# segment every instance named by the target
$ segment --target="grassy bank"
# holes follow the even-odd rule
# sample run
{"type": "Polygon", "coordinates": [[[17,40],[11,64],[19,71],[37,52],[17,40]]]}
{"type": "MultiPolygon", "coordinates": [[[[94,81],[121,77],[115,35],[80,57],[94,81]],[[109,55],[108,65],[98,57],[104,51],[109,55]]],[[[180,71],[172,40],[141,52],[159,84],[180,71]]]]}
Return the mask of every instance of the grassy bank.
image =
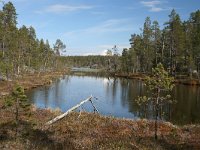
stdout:
{"type": "Polygon", "coordinates": [[[36,87],[45,85],[50,84],[54,81],[53,80],[63,76],[68,71],[61,71],[57,72],[49,72],[37,74],[27,74],[23,76],[21,76],[11,81],[0,81],[0,97],[9,95],[15,85],[18,84],[24,87],[25,90],[31,89],[36,87]]]}
{"type": "Polygon", "coordinates": [[[58,111],[44,110],[34,109],[33,107],[31,117],[26,117],[22,115],[19,128],[19,133],[16,139],[15,134],[15,125],[12,121],[13,116],[10,110],[1,110],[0,125],[0,149],[60,149],[103,149],[107,150],[112,149],[160,149],[200,149],[200,126],[192,125],[181,127],[174,126],[170,123],[162,122],[159,123],[159,141],[154,141],[154,122],[146,120],[136,120],[136,121],[124,119],[118,119],[110,117],[104,117],[97,114],[83,113],[81,115],[78,113],[73,113],[51,126],[45,126],[44,124],[50,119],[58,115],[58,111]]]}

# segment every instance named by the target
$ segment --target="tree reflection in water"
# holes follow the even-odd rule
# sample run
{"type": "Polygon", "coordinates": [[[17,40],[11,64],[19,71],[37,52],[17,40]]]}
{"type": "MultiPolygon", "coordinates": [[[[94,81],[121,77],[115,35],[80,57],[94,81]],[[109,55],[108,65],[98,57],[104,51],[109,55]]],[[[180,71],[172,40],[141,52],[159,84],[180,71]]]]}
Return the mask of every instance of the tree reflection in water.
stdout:
{"type": "MultiPolygon", "coordinates": [[[[37,106],[43,108],[51,107],[54,108],[59,108],[63,111],[65,111],[78,103],[83,99],[91,95],[91,94],[99,98],[99,100],[95,102],[101,114],[106,115],[111,115],[116,117],[135,118],[146,118],[153,119],[153,115],[151,110],[154,109],[151,104],[149,104],[141,109],[137,105],[135,101],[136,98],[145,94],[146,91],[142,81],[136,80],[127,79],[111,78],[102,77],[84,76],[65,76],[53,82],[54,83],[49,86],[37,88],[31,91],[27,92],[27,94],[31,102],[37,106]]],[[[174,105],[165,105],[160,111],[160,115],[164,120],[171,121],[176,124],[200,123],[200,87],[180,85],[176,85],[173,92],[173,96],[178,102],[174,105]]],[[[91,109],[87,106],[84,106],[88,112],[91,109]]]]}

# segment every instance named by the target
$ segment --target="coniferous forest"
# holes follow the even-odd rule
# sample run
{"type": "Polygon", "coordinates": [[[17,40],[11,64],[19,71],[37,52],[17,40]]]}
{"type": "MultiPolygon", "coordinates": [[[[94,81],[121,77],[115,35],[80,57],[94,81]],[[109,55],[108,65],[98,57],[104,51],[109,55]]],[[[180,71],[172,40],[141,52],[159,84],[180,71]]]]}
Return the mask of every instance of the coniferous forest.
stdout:
{"type": "Polygon", "coordinates": [[[48,40],[40,39],[37,38],[35,29],[31,26],[29,27],[23,26],[18,28],[17,25],[18,24],[17,19],[17,13],[15,8],[11,1],[3,5],[3,7],[0,11],[0,76],[8,79],[18,75],[21,75],[28,72],[32,72],[51,71],[58,69],[61,65],[58,59],[61,50],[65,48],[65,46],[59,38],[55,43],[53,48],[50,47],[48,40]]]}
{"type": "Polygon", "coordinates": [[[157,20],[151,21],[150,17],[146,18],[143,26],[142,33],[138,34],[132,34],[130,39],[131,49],[124,49],[122,53],[122,67],[123,71],[128,72],[151,72],[151,68],[156,66],[158,63],[162,63],[166,69],[170,72],[171,75],[182,74],[187,74],[185,75],[191,74],[193,71],[197,73],[200,69],[200,11],[192,12],[188,20],[182,21],[178,13],[173,9],[169,15],[169,20],[166,20],[165,24],[163,25],[162,30],[157,20]]]}
{"type": "Polygon", "coordinates": [[[97,56],[81,56],[77,57],[71,56],[66,57],[64,56],[60,56],[61,51],[66,48],[65,44],[60,40],[57,40],[52,48],[47,40],[37,38],[35,29],[32,26],[28,27],[24,26],[17,28],[17,13],[14,6],[10,1],[9,3],[4,4],[0,14],[0,75],[6,78],[11,78],[14,76],[28,72],[34,72],[51,71],[69,66],[91,66],[95,64],[102,68],[116,66],[115,71],[121,72],[132,73],[140,72],[145,73],[151,72],[151,68],[156,66],[158,63],[162,63],[171,75],[175,75],[179,74],[186,75],[190,75],[194,72],[199,72],[200,68],[200,11],[192,12],[188,20],[184,21],[180,18],[179,14],[173,9],[169,15],[169,19],[163,25],[159,25],[159,21],[151,21],[150,17],[146,17],[142,31],[140,34],[132,34],[130,39],[131,49],[124,48],[120,57],[110,50],[107,53],[108,57],[99,56],[99,59],[96,59],[97,56]],[[115,57],[115,59],[111,57],[111,55],[115,57]],[[108,62],[112,60],[110,64],[108,62]]]}

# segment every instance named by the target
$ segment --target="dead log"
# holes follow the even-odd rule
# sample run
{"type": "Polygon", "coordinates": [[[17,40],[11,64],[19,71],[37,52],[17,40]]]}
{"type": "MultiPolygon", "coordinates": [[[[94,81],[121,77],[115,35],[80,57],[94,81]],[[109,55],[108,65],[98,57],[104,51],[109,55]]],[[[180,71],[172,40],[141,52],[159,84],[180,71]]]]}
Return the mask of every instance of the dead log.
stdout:
{"type": "Polygon", "coordinates": [[[47,122],[45,125],[50,125],[63,118],[74,110],[76,109],[85,103],[89,101],[91,102],[92,97],[93,98],[91,95],[90,97],[82,101],[78,104],[70,109],[66,112],[62,114],[47,122]]]}

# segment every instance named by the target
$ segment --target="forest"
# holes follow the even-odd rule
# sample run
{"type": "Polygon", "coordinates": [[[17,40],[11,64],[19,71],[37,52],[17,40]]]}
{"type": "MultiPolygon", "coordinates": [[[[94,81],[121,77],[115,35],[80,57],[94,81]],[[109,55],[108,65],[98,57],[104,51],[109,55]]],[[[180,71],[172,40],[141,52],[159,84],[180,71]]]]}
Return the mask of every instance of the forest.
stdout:
{"type": "Polygon", "coordinates": [[[150,16],[145,19],[144,25],[140,34],[132,34],[130,40],[131,48],[123,50],[121,59],[122,63],[122,68],[124,72],[141,72],[146,73],[151,72],[151,68],[157,66],[158,63],[162,63],[171,75],[175,75],[179,74],[186,75],[190,75],[194,72],[200,72],[200,10],[191,13],[189,19],[185,21],[182,21],[178,13],[173,9],[169,15],[169,20],[165,22],[163,29],[160,28],[158,21],[151,21],[150,16]]]}
{"type": "Polygon", "coordinates": [[[10,79],[26,73],[42,72],[47,71],[52,71],[62,67],[59,61],[60,51],[66,47],[62,42],[62,41],[58,39],[55,44],[53,48],[50,47],[48,40],[40,39],[37,38],[35,29],[31,26],[27,27],[24,25],[18,29],[17,24],[17,15],[16,10],[12,2],[4,3],[2,10],[0,10],[0,78],[5,79],[10,79]]]}
{"type": "Polygon", "coordinates": [[[4,4],[2,10],[0,10],[0,77],[8,79],[26,73],[51,71],[61,69],[68,67],[85,67],[85,66],[108,69],[112,67],[112,71],[115,71],[127,73],[147,73],[151,72],[151,68],[155,67],[158,63],[162,63],[171,75],[192,75],[192,73],[198,73],[200,69],[200,11],[192,12],[188,20],[182,21],[178,13],[173,9],[169,15],[169,19],[161,28],[157,20],[151,21],[150,17],[146,17],[145,21],[140,34],[132,34],[130,40],[130,48],[124,48],[120,56],[116,46],[111,50],[107,50],[107,56],[61,56],[61,52],[67,47],[59,38],[55,43],[52,48],[47,40],[37,38],[35,29],[31,26],[29,27],[23,26],[19,28],[17,26],[17,14],[14,5],[10,2],[4,4]]]}

